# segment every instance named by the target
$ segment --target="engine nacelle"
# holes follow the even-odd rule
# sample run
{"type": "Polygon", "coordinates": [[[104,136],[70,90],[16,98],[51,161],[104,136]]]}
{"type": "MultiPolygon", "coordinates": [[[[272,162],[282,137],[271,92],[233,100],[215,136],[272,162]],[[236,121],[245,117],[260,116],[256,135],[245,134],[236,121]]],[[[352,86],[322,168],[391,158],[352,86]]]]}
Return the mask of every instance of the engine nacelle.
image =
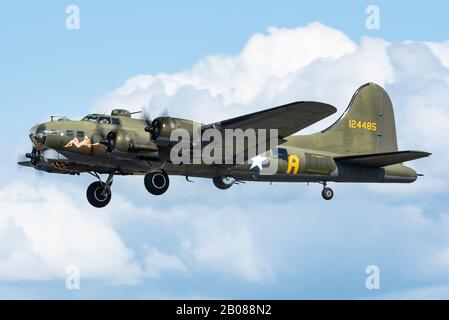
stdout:
{"type": "Polygon", "coordinates": [[[130,132],[122,130],[120,130],[115,133],[115,145],[114,150],[120,152],[127,153],[131,151],[132,151],[132,147],[135,141],[137,140],[134,132],[130,132]]]}
{"type": "Polygon", "coordinates": [[[124,130],[119,130],[117,131],[112,131],[108,133],[105,139],[102,139],[101,143],[105,145],[108,153],[117,156],[125,158],[133,158],[136,153],[144,153],[144,155],[151,157],[157,156],[158,147],[148,141],[148,137],[144,135],[138,136],[135,132],[124,130]]]}
{"type": "Polygon", "coordinates": [[[180,129],[179,133],[183,131],[183,136],[188,134],[190,141],[200,138],[200,133],[202,125],[200,122],[185,119],[168,117],[159,117],[152,121],[151,126],[149,129],[151,136],[152,141],[159,145],[164,146],[171,146],[179,142],[179,135],[175,134],[175,130],[180,129]]]}

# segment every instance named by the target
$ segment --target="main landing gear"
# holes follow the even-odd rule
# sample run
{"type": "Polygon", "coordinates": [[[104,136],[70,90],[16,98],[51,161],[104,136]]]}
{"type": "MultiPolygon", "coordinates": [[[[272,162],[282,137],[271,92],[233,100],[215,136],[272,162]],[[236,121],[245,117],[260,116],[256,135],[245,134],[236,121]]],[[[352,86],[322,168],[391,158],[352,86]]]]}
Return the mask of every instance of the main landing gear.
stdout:
{"type": "Polygon", "coordinates": [[[334,194],[333,190],[331,188],[327,187],[326,186],[327,183],[325,181],[323,182],[319,182],[323,185],[322,196],[325,200],[331,200],[333,198],[334,194]]]}
{"type": "MultiPolygon", "coordinates": [[[[93,206],[97,208],[102,208],[109,204],[112,195],[111,188],[113,181],[114,173],[109,173],[108,177],[105,182],[103,182],[97,172],[88,172],[93,176],[99,179],[88,186],[86,193],[87,199],[89,203],[93,206]]],[[[166,192],[169,186],[169,177],[165,171],[161,170],[157,170],[146,174],[144,179],[144,183],[146,188],[151,194],[156,195],[160,195],[166,192]]]]}
{"type": "Polygon", "coordinates": [[[97,208],[102,208],[106,206],[110,202],[112,194],[111,191],[111,186],[113,181],[113,177],[114,173],[110,173],[106,181],[102,183],[101,179],[97,173],[89,173],[96,177],[99,181],[94,182],[90,184],[86,192],[87,199],[89,203],[93,206],[97,208]]]}
{"type": "Polygon", "coordinates": [[[166,192],[169,186],[169,177],[165,171],[161,170],[157,170],[157,171],[150,172],[145,175],[144,182],[146,188],[148,192],[154,195],[161,195],[166,192]]]}

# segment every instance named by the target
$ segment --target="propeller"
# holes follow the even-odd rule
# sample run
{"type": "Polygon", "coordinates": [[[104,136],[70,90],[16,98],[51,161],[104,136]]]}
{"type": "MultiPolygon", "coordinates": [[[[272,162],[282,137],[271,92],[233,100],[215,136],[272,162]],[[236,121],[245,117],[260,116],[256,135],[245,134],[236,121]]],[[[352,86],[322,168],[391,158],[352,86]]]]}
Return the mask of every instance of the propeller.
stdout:
{"type": "Polygon", "coordinates": [[[145,131],[149,133],[150,133],[150,137],[152,141],[154,141],[158,139],[160,134],[161,127],[161,123],[158,119],[158,118],[163,117],[168,117],[168,110],[165,108],[161,114],[153,120],[152,121],[151,117],[147,111],[144,108],[143,111],[144,120],[147,126],[145,127],[145,131]]]}
{"type": "MultiPolygon", "coordinates": [[[[112,153],[114,150],[116,146],[116,140],[117,134],[115,131],[111,131],[106,134],[105,133],[99,125],[101,123],[97,121],[95,129],[95,134],[99,136],[101,138],[100,139],[99,143],[104,145],[107,149],[107,153],[112,153]]],[[[120,123],[118,130],[122,129],[121,128],[121,125],[120,123]]]]}
{"type": "Polygon", "coordinates": [[[100,143],[106,146],[108,153],[113,153],[111,152],[115,149],[116,143],[116,133],[111,131],[107,134],[106,138],[102,138],[100,141],[100,143]]]}

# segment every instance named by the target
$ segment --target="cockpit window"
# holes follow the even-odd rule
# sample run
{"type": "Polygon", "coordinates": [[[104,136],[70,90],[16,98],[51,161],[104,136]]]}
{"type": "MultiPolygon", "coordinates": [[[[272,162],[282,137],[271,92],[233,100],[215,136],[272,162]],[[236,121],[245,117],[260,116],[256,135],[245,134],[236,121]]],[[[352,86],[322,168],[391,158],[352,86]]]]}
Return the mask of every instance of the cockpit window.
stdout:
{"type": "Polygon", "coordinates": [[[112,118],[112,122],[110,122],[114,125],[120,125],[120,120],[117,118],[112,118]]]}
{"type": "Polygon", "coordinates": [[[96,122],[98,118],[98,116],[93,115],[89,115],[85,117],[80,121],[96,122]]]}
{"type": "Polygon", "coordinates": [[[46,140],[47,136],[47,133],[46,126],[42,124],[41,125],[37,125],[33,127],[30,131],[30,137],[33,142],[33,144],[38,145],[45,145],[46,140]]]}
{"type": "Polygon", "coordinates": [[[111,118],[109,117],[99,117],[98,120],[99,123],[104,124],[110,124],[111,122],[111,118]]]}

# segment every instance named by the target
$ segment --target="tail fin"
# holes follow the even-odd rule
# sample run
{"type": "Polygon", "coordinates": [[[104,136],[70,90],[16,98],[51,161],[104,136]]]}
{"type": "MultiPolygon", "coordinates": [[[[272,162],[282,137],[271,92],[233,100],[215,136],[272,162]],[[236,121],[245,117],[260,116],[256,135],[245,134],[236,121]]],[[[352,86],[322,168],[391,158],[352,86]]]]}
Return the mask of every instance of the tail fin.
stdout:
{"type": "Polygon", "coordinates": [[[334,142],[338,153],[364,154],[371,153],[376,153],[393,152],[398,150],[394,114],[392,103],[386,91],[378,85],[373,83],[369,83],[360,87],[354,94],[348,107],[341,117],[330,127],[321,132],[325,140],[329,139],[334,142]]]}
{"type": "Polygon", "coordinates": [[[373,83],[369,83],[360,87],[354,94],[348,107],[341,117],[332,125],[321,132],[309,135],[301,136],[292,136],[290,140],[292,144],[306,148],[323,150],[340,154],[362,154],[394,152],[398,150],[394,115],[392,103],[388,95],[384,89],[378,85],[373,83]]]}

